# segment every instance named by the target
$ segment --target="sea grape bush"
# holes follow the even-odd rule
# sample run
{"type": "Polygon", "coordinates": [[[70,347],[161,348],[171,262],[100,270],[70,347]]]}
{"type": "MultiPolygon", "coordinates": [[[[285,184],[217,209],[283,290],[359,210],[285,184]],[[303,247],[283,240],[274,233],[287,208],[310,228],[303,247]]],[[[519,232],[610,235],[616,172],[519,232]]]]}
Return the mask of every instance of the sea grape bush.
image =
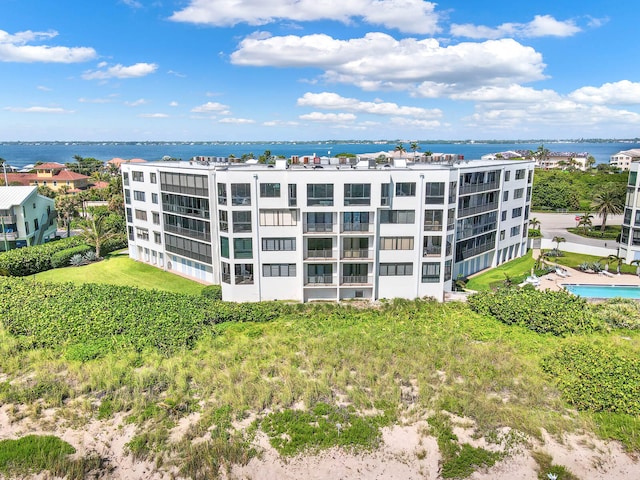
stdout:
{"type": "Polygon", "coordinates": [[[567,402],[580,410],[621,413],[635,416],[640,415],[640,364],[634,354],[624,352],[619,347],[589,344],[583,341],[564,345],[542,362],[543,370],[555,376],[563,396],[567,402]]]}
{"type": "Polygon", "coordinates": [[[55,253],[84,244],[82,237],[71,237],[40,245],[10,250],[6,252],[0,253],[0,271],[5,271],[12,276],[26,276],[41,272],[52,268],[52,257],[55,253]]]}
{"type": "Polygon", "coordinates": [[[603,328],[585,299],[572,295],[565,291],[540,291],[532,289],[518,288],[506,288],[493,292],[480,292],[469,297],[468,304],[475,311],[481,314],[490,315],[502,322],[509,325],[519,325],[542,334],[548,333],[558,336],[589,333],[603,328]]]}
{"type": "Polygon", "coordinates": [[[205,297],[120,286],[93,284],[76,285],[68,283],[60,284],[35,282],[27,279],[0,277],[0,319],[9,333],[20,338],[23,346],[55,348],[60,346],[69,348],[78,353],[77,358],[97,358],[96,348],[115,349],[125,347],[141,350],[152,347],[165,354],[170,354],[180,349],[192,347],[208,325],[223,322],[269,321],[288,311],[288,306],[276,303],[237,304],[211,300],[205,297]],[[89,352],[79,346],[91,346],[89,352]]]}

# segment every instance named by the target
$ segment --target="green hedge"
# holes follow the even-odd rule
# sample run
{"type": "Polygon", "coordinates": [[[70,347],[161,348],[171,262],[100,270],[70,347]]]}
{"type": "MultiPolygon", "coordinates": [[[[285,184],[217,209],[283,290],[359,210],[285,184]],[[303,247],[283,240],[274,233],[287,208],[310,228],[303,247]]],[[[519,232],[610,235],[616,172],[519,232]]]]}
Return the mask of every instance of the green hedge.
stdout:
{"type": "Polygon", "coordinates": [[[51,264],[52,268],[56,268],[65,267],[70,265],[70,260],[74,255],[78,254],[82,255],[89,251],[93,251],[93,248],[87,245],[79,245],[79,246],[71,248],[54,253],[51,257],[51,264]]]}
{"type": "Polygon", "coordinates": [[[222,289],[220,285],[210,285],[203,288],[201,292],[201,295],[207,298],[214,300],[222,300],[222,289]]]}
{"type": "Polygon", "coordinates": [[[55,253],[84,244],[84,238],[75,236],[40,245],[15,249],[0,253],[0,271],[3,271],[12,276],[25,276],[35,274],[52,268],[51,258],[55,253]]]}
{"type": "Polygon", "coordinates": [[[563,336],[579,333],[589,333],[603,328],[602,323],[597,320],[591,308],[585,299],[571,294],[565,291],[542,291],[526,288],[505,288],[494,292],[480,292],[469,297],[468,302],[471,308],[479,313],[493,316],[500,321],[506,324],[523,326],[539,333],[550,333],[557,336],[563,336]]]}
{"type": "Polygon", "coordinates": [[[114,251],[120,250],[128,247],[128,241],[127,236],[123,234],[122,236],[111,239],[106,241],[101,247],[101,255],[103,256],[114,251]]]}

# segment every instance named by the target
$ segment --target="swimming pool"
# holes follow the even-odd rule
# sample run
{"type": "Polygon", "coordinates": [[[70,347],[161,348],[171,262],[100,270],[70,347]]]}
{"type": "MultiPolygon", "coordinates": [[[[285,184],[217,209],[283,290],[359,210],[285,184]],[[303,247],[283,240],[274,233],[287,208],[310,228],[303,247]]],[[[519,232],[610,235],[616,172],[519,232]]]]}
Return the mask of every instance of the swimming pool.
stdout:
{"type": "Polygon", "coordinates": [[[640,299],[640,286],[624,285],[592,285],[570,284],[563,284],[562,286],[571,293],[586,298],[613,298],[618,297],[636,299],[640,299]]]}

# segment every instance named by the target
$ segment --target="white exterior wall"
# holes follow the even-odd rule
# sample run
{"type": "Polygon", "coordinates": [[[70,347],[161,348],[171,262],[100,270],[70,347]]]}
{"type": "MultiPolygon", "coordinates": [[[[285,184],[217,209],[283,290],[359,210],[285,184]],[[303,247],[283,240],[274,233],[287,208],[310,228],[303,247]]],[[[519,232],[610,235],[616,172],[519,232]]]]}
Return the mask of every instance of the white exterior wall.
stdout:
{"type": "Polygon", "coordinates": [[[286,300],[302,301],[359,298],[412,298],[430,296],[442,301],[458,273],[468,274],[502,263],[495,251],[510,259],[524,254],[526,239],[525,207],[531,203],[527,196],[527,173],[533,169],[533,161],[466,161],[456,164],[419,164],[395,167],[328,165],[316,169],[302,166],[270,168],[263,165],[230,165],[201,162],[163,162],[138,165],[122,165],[123,175],[128,175],[130,195],[131,220],[127,225],[135,231],[129,245],[130,257],[159,267],[210,283],[221,283],[223,299],[233,301],[286,300]],[[161,172],[203,175],[208,177],[209,216],[211,236],[211,264],[168,251],[165,243],[161,183],[161,172]],[[450,182],[458,182],[462,173],[500,170],[495,241],[488,251],[455,263],[455,233],[459,194],[454,191],[449,204],[450,182]],[[347,184],[370,184],[369,205],[345,205],[344,191],[347,184]],[[333,185],[333,201],[331,205],[310,205],[306,190],[309,184],[333,185]],[[445,187],[444,204],[425,204],[425,187],[430,182],[443,182],[445,187]],[[295,220],[293,225],[261,225],[261,213],[271,215],[272,211],[290,212],[295,220]],[[383,237],[407,237],[413,239],[413,248],[405,250],[382,250],[380,244],[383,237]],[[414,211],[413,223],[380,223],[381,211],[414,211]],[[343,227],[343,215],[358,212],[369,213],[369,226],[354,230],[343,227]],[[263,240],[269,242],[273,239],[294,239],[296,250],[276,251],[263,249],[263,240]],[[425,230],[425,210],[443,210],[441,230],[425,230]],[[249,184],[250,201],[233,206],[232,184],[249,184]],[[332,225],[329,231],[324,231],[324,224],[307,225],[308,213],[329,213],[332,225]],[[250,231],[234,231],[234,212],[250,214],[250,231]],[[260,196],[260,184],[280,184],[280,196],[273,198],[260,196]],[[415,183],[415,196],[394,195],[397,183],[415,183]],[[424,236],[440,237],[440,251],[435,247],[423,249],[424,236]],[[297,201],[295,206],[289,206],[288,184],[297,185],[297,201]],[[276,265],[293,265],[283,269],[292,276],[264,276],[263,270],[282,272],[276,265]],[[218,184],[226,185],[227,204],[218,204],[218,184]],[[250,258],[235,250],[235,243],[246,245],[251,241],[250,258]],[[219,212],[228,212],[228,232],[220,229],[219,212]],[[390,184],[390,195],[387,205],[381,197],[381,184],[390,184]],[[422,275],[424,263],[434,264],[427,271],[439,267],[439,274],[422,275]],[[330,239],[330,251],[318,250],[319,239],[330,239]],[[144,172],[143,182],[133,182],[132,171],[144,172]],[[135,209],[148,211],[147,221],[136,218],[135,209]],[[160,225],[153,224],[152,211],[160,212],[160,225]],[[525,170],[524,180],[515,180],[515,170],[525,170]],[[520,224],[520,234],[510,237],[510,228],[520,224]],[[511,218],[513,208],[523,208],[521,217],[511,218]],[[513,192],[517,188],[524,189],[523,197],[515,200],[513,192]],[[447,236],[453,236],[451,251],[446,255],[447,236]],[[444,280],[446,263],[451,265],[451,278],[444,280]],[[134,190],[145,193],[145,201],[135,199],[134,190]],[[508,201],[502,201],[502,188],[510,190],[508,201]],[[148,240],[138,234],[139,229],[149,229],[148,240]],[[506,221],[500,221],[500,210],[508,210],[506,221]],[[153,231],[162,232],[160,244],[155,241],[153,231]],[[152,204],[151,193],[158,194],[159,204],[152,204]],[[150,184],[150,172],[156,173],[157,183],[150,184]],[[399,274],[381,275],[381,266],[388,272],[403,272],[399,274]],[[504,182],[504,170],[510,170],[510,181],[504,182]],[[501,228],[507,232],[504,240],[498,240],[501,228]],[[223,254],[221,246],[228,240],[229,249],[223,254]],[[229,266],[230,275],[223,273],[223,263],[229,266]],[[403,264],[410,264],[412,269],[408,275],[403,264]],[[451,208],[455,218],[446,218],[451,208]],[[246,274],[236,277],[236,268],[246,274]],[[159,261],[161,256],[166,260],[163,267],[159,261]],[[252,277],[244,267],[252,268],[252,277]]]}
{"type": "Polygon", "coordinates": [[[640,176],[640,163],[634,161],[630,166],[629,178],[625,206],[622,231],[620,242],[619,256],[624,257],[627,264],[635,260],[640,260],[640,195],[638,189],[638,176],[640,176]]]}

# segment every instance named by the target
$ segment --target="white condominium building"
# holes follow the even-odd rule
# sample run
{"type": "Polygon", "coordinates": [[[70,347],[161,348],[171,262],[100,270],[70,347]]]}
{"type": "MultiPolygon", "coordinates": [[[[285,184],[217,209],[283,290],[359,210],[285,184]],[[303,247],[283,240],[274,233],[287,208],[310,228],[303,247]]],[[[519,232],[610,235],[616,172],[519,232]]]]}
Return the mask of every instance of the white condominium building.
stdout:
{"type": "Polygon", "coordinates": [[[622,151],[618,152],[610,157],[610,166],[615,167],[623,171],[629,171],[632,163],[640,160],[640,149],[632,149],[630,150],[622,151]]]}
{"type": "Polygon", "coordinates": [[[640,169],[640,163],[634,161],[630,166],[622,229],[620,238],[620,242],[619,256],[625,258],[625,262],[629,263],[635,260],[640,260],[640,192],[638,184],[638,173],[640,169]]]}
{"type": "Polygon", "coordinates": [[[351,164],[344,159],[316,159],[313,165],[289,165],[286,160],[277,160],[275,165],[235,164],[218,161],[164,162],[122,166],[130,252],[132,258],[187,277],[221,285],[224,301],[294,300],[298,301],[433,297],[441,301],[456,280],[525,254],[534,162],[502,160],[412,164],[400,159],[384,166],[367,159],[351,164]]]}

